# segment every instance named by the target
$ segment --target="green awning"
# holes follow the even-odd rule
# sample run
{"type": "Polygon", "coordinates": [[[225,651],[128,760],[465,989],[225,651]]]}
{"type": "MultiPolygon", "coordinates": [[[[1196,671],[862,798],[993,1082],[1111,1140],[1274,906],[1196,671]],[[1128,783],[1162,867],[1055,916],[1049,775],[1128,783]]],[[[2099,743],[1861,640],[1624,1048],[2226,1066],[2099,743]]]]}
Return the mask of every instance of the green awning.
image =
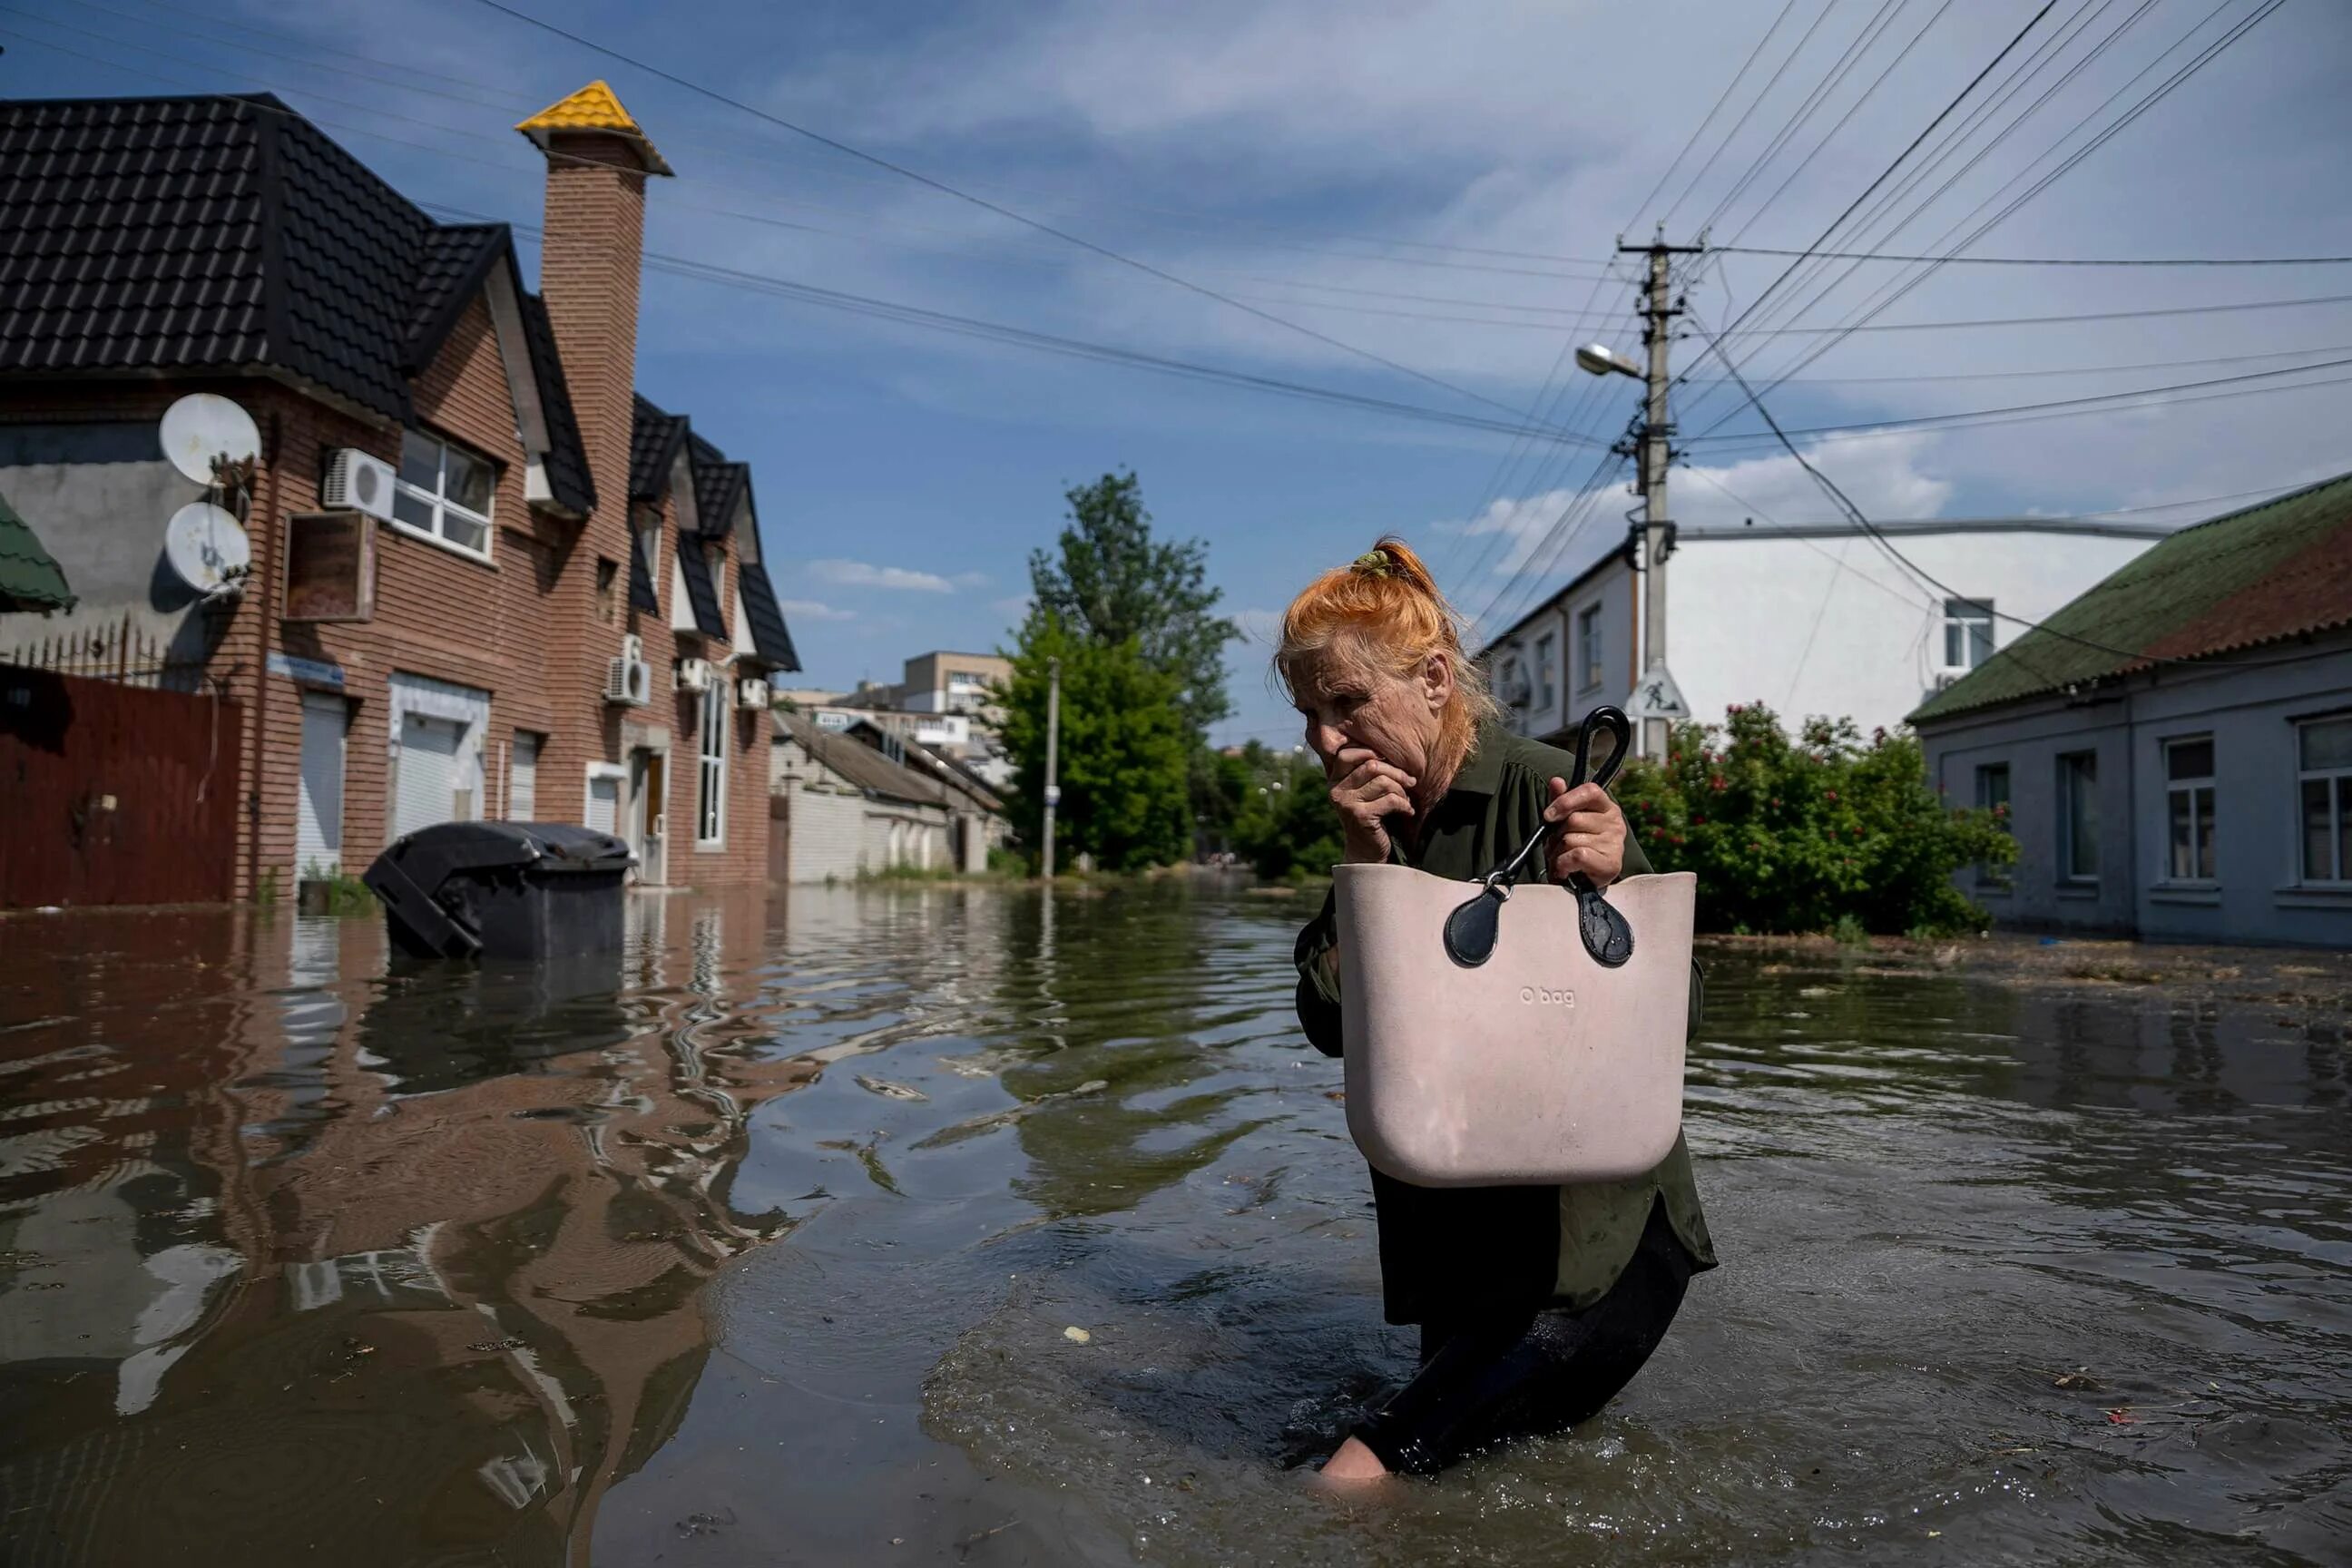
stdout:
{"type": "Polygon", "coordinates": [[[77,601],[59,565],[42,545],[30,526],[10,505],[4,494],[0,496],[0,612],[71,609],[77,601]]]}

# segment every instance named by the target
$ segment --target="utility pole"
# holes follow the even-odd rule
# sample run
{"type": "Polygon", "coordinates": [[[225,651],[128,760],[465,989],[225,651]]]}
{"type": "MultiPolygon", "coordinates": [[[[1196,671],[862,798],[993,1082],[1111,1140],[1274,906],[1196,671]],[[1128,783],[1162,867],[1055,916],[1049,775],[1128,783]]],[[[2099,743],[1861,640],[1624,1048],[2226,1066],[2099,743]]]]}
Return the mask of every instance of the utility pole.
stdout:
{"type": "Polygon", "coordinates": [[[1055,847],[1056,814],[1059,798],[1057,780],[1060,660],[1056,658],[1049,659],[1048,746],[1045,771],[1042,878],[1049,886],[1055,875],[1055,847]]]}
{"type": "MultiPolygon", "coordinates": [[[[1645,510],[1640,531],[1638,567],[1646,573],[1643,605],[1643,672],[1645,679],[1664,669],[1666,661],[1666,563],[1675,546],[1675,529],[1667,507],[1667,476],[1672,455],[1668,402],[1671,321],[1683,312],[1671,299],[1669,273],[1672,256],[1705,253],[1705,245],[1674,247],[1664,242],[1662,234],[1648,245],[1618,244],[1619,253],[1643,253],[1649,258],[1643,307],[1647,394],[1644,418],[1639,439],[1639,482],[1645,510]]],[[[1668,726],[1664,719],[1647,718],[1642,722],[1642,754],[1663,762],[1666,752],[1668,726]]]]}

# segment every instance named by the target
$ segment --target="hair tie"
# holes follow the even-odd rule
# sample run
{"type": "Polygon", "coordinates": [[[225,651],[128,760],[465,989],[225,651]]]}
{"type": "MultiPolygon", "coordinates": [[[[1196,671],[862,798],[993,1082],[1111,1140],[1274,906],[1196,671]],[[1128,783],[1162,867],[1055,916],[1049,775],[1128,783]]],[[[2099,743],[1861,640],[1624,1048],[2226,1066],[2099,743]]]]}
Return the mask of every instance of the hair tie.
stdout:
{"type": "Polygon", "coordinates": [[[1389,557],[1384,550],[1375,549],[1357,558],[1352,563],[1352,569],[1372,576],[1384,578],[1391,575],[1391,564],[1389,557]]]}

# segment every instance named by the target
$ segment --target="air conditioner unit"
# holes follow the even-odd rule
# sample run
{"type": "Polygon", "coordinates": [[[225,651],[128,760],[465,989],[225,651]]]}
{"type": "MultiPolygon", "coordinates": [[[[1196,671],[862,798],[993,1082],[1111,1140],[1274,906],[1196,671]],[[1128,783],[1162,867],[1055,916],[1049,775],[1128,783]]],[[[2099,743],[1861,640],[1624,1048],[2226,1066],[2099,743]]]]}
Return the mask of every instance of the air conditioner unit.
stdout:
{"type": "Polygon", "coordinates": [[[393,466],[365,452],[347,447],[330,450],[321,486],[322,510],[355,510],[383,521],[392,521],[394,473],[393,466]]]}
{"type": "Polygon", "coordinates": [[[604,697],[608,702],[635,707],[646,706],[650,700],[651,668],[644,660],[625,655],[608,660],[607,678],[604,697]]]}
{"type": "Polygon", "coordinates": [[[675,684],[677,689],[683,692],[700,693],[708,689],[711,678],[711,668],[708,661],[698,658],[686,658],[678,661],[676,668],[675,684]]]}
{"type": "Polygon", "coordinates": [[[764,679],[743,679],[737,683],[737,705],[744,710],[763,710],[771,706],[771,685],[764,679]]]}

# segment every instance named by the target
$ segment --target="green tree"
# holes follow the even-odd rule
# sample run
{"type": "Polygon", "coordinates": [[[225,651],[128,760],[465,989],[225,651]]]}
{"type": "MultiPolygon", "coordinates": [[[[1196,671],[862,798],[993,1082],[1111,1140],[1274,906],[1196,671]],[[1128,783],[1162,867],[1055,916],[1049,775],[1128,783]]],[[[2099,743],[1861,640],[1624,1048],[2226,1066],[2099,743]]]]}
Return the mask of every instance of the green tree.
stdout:
{"type": "Polygon", "coordinates": [[[1222,592],[1206,584],[1206,542],[1197,539],[1179,542],[1156,540],[1135,473],[1123,470],[1066,491],[1069,522],[1059,536],[1058,553],[1034,550],[1030,563],[1034,605],[1052,614],[1074,634],[1106,646],[1135,641],[1146,664],[1175,680],[1175,701],[1189,739],[1198,744],[1210,726],[1232,712],[1225,687],[1223,647],[1239,635],[1233,622],[1213,614],[1222,592]]]}
{"type": "Polygon", "coordinates": [[[1340,861],[1344,853],[1338,814],[1329,803],[1328,782],[1318,763],[1311,755],[1260,750],[1254,761],[1254,783],[1244,795],[1233,831],[1234,847],[1261,876],[1269,879],[1321,877],[1340,861]]]}
{"type": "Polygon", "coordinates": [[[1003,742],[1018,768],[1011,810],[1024,845],[1036,849],[1041,827],[1051,661],[1060,660],[1062,693],[1059,725],[1057,855],[1066,862],[1085,852],[1103,869],[1134,870],[1182,859],[1192,847],[1192,828],[1187,792],[1190,742],[1179,710],[1176,679],[1147,662],[1135,637],[1110,644],[1080,633],[1041,603],[1025,619],[1013,657],[1013,676],[1003,691],[1003,742]]]}
{"type": "Polygon", "coordinates": [[[2015,843],[1994,813],[1950,807],[1927,786],[1920,746],[1909,733],[1879,731],[1865,743],[1851,721],[1811,720],[1793,741],[1768,708],[1731,707],[1722,725],[1677,724],[1664,765],[1632,760],[1613,789],[1638,839],[1658,871],[1692,870],[1698,878],[1698,921],[1704,929],[1809,932],[1831,930],[1847,919],[1874,932],[1977,931],[1988,918],[1953,885],[1953,873],[1971,863],[2004,865],[2015,859],[2015,843]]]}

